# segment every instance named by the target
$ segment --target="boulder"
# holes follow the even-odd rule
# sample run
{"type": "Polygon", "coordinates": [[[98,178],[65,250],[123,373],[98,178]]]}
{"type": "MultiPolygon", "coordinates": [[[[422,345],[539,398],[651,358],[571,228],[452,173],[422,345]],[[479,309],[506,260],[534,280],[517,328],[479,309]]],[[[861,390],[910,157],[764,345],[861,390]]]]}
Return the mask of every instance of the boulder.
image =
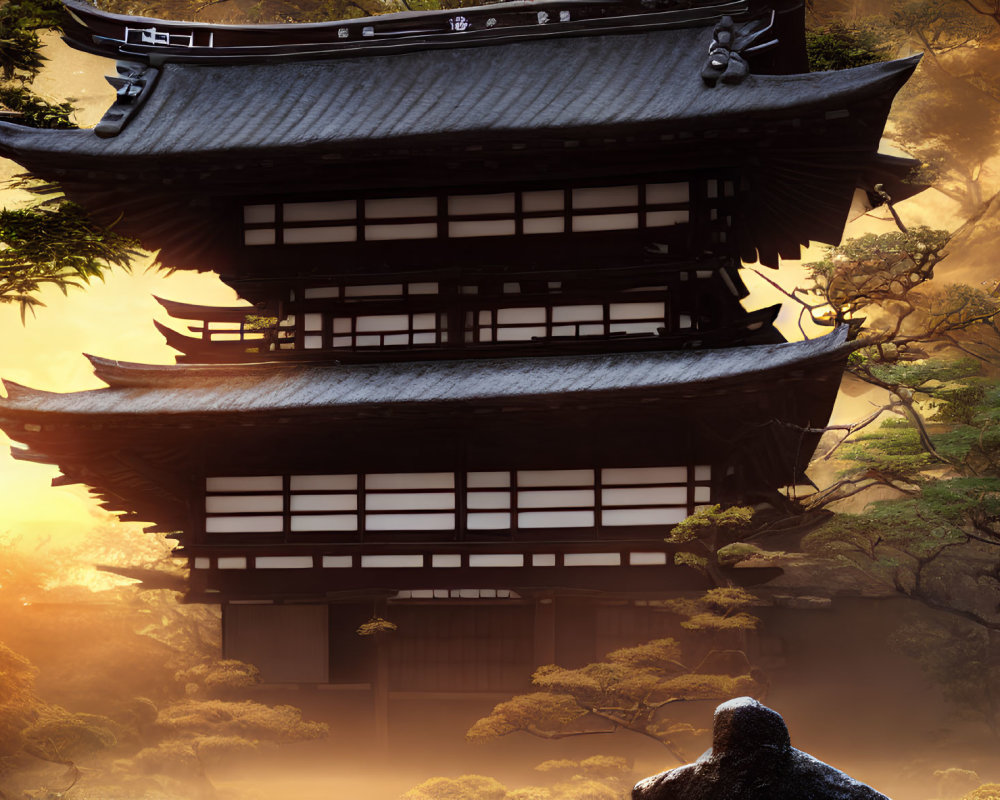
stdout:
{"type": "Polygon", "coordinates": [[[712,748],[694,762],[645,779],[636,784],[632,793],[633,800],[889,800],[885,796],[834,768],[791,746],[788,730],[781,716],[752,698],[742,696],[719,705],[715,711],[712,748]]]}

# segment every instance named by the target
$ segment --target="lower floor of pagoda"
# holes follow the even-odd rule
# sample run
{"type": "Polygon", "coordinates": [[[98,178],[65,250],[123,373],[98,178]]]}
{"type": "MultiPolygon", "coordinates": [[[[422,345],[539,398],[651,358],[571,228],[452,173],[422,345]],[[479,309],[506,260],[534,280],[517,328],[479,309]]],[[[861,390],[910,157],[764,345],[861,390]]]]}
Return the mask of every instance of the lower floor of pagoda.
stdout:
{"type": "Polygon", "coordinates": [[[223,606],[223,656],[257,665],[266,684],[378,686],[384,691],[426,693],[501,693],[528,690],[534,668],[549,663],[571,668],[599,660],[614,649],[681,634],[677,616],[667,612],[660,601],[566,596],[523,598],[512,590],[438,590],[431,598],[360,599],[337,603],[287,604],[231,601],[223,606]],[[392,624],[375,623],[373,635],[362,635],[357,631],[375,618],[392,624]]]}

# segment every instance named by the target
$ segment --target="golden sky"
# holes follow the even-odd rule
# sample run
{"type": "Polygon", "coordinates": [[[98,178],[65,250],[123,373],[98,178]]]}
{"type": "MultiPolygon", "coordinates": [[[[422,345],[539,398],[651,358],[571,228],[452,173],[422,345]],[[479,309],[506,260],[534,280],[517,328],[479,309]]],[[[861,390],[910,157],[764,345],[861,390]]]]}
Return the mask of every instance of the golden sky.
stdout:
{"type": "MultiPolygon", "coordinates": [[[[40,297],[46,305],[23,325],[16,305],[0,305],[0,377],[36,388],[64,392],[102,387],[82,353],[148,363],[173,363],[173,353],[151,324],[154,318],[176,326],[154,300],[154,295],[191,303],[230,305],[238,302],[235,294],[212,274],[178,273],[170,276],[149,267],[152,259],[137,265],[131,274],[114,271],[105,280],[64,296],[57,290],[47,290],[40,297]]],[[[0,535],[7,531],[27,537],[44,533],[81,536],[106,517],[82,487],[51,488],[50,480],[58,474],[57,468],[14,461],[7,452],[8,440],[0,433],[0,535]]],[[[70,50],[53,35],[46,38],[49,64],[34,86],[38,92],[52,99],[72,98],[81,110],[76,121],[83,127],[93,126],[113,100],[113,92],[102,77],[114,69],[111,61],[70,50]]],[[[910,223],[954,227],[958,220],[928,192],[899,208],[910,223]]],[[[780,294],[746,269],[743,276],[752,293],[744,304],[751,310],[781,301],[780,294]]],[[[790,288],[802,276],[801,266],[794,262],[785,264],[779,272],[764,271],[790,288]]],[[[801,338],[795,323],[796,310],[788,303],[779,318],[779,327],[789,339],[801,338]]],[[[858,415],[868,401],[843,397],[836,416],[850,418],[858,415]]],[[[892,224],[865,217],[850,226],[848,235],[856,235],[865,229],[890,230],[892,224]]],[[[9,206],[25,201],[23,194],[8,190],[0,192],[0,202],[9,206]]],[[[0,161],[0,181],[19,171],[13,163],[0,161]]],[[[820,248],[813,248],[806,257],[817,257],[820,248]]]]}

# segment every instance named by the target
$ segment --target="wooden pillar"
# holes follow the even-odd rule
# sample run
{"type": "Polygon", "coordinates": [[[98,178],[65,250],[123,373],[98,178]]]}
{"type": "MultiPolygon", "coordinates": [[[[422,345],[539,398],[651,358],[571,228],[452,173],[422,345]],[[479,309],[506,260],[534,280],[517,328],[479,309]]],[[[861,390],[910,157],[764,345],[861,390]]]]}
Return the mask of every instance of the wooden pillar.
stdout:
{"type": "MultiPolygon", "coordinates": [[[[387,757],[389,750],[389,732],[388,725],[389,703],[389,643],[388,638],[391,634],[384,632],[374,634],[375,654],[375,666],[372,684],[375,740],[376,751],[380,756],[387,757]]],[[[384,617],[385,611],[385,603],[379,603],[376,612],[377,616],[384,617]]]]}
{"type": "Polygon", "coordinates": [[[555,648],[555,599],[551,597],[541,597],[536,600],[534,608],[534,667],[555,663],[556,659],[555,648]]]}

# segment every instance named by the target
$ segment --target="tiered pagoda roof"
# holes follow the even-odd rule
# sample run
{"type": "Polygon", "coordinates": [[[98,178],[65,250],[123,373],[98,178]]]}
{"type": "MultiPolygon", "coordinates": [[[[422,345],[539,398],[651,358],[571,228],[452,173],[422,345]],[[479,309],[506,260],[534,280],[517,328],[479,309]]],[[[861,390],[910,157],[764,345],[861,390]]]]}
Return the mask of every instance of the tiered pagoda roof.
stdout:
{"type": "Polygon", "coordinates": [[[266,29],[168,22],[108,14],[71,0],[67,35],[71,45],[124,59],[114,79],[120,98],[96,130],[46,131],[0,122],[0,151],[43,178],[55,180],[100,219],[119,219],[122,232],[138,234],[173,267],[231,271],[216,242],[224,211],[205,197],[253,191],[300,191],[312,184],[356,190],[366,187],[455,185],[473,173],[496,180],[523,180],[567,170],[592,176],[684,168],[695,162],[706,168],[753,164],[754,206],[741,233],[741,257],[776,266],[778,256],[794,257],[808,240],[837,242],[855,189],[884,183],[897,201],[908,192],[899,182],[913,163],[878,154],[878,143],[893,96],[916,67],[916,57],[828,73],[805,73],[800,7],[749,3],[668,3],[644,10],[614,3],[508,3],[423,16],[406,14],[318,26],[276,26],[266,29]],[[734,57],[750,65],[748,76],[705,80],[708,53],[717,25],[732,18],[734,57]],[[212,47],[193,44],[154,33],[182,29],[213,37],[212,47]],[[309,41],[326,36],[342,37],[315,48],[309,41]],[[128,44],[146,31],[151,44],[128,44]],[[513,28],[502,22],[507,13],[515,16],[513,28]]]}

